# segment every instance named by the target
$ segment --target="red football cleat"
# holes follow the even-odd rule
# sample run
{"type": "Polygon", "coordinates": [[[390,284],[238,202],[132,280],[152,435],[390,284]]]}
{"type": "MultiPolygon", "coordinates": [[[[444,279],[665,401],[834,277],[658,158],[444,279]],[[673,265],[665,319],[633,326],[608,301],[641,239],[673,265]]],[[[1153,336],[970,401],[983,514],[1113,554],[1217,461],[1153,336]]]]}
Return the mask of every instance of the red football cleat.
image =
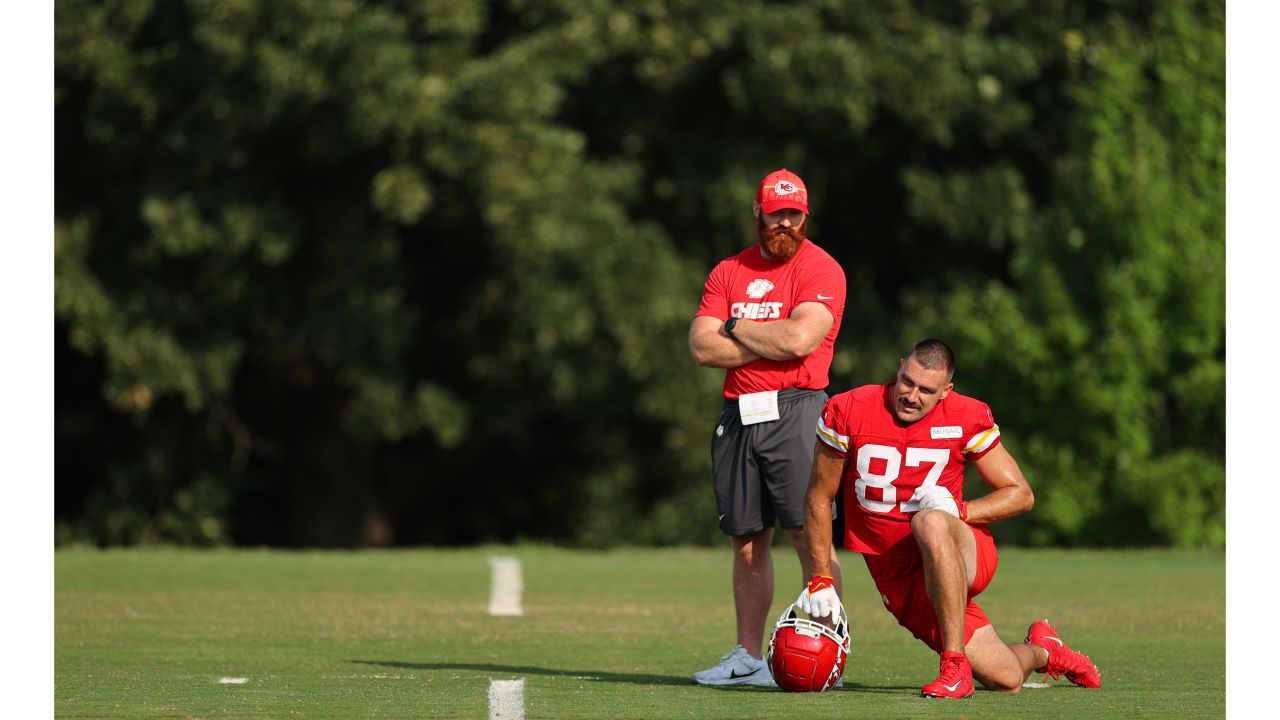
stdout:
{"type": "Polygon", "coordinates": [[[1026,642],[1044,649],[1048,652],[1048,663],[1036,671],[1044,673],[1055,679],[1063,675],[1076,685],[1088,688],[1101,688],[1100,672],[1089,657],[1067,646],[1047,620],[1040,620],[1030,624],[1026,642]]]}
{"type": "Polygon", "coordinates": [[[965,654],[956,652],[942,652],[940,660],[940,672],[939,677],[922,688],[922,696],[930,698],[938,698],[959,699],[968,698],[974,694],[974,688],[971,666],[965,654]]]}

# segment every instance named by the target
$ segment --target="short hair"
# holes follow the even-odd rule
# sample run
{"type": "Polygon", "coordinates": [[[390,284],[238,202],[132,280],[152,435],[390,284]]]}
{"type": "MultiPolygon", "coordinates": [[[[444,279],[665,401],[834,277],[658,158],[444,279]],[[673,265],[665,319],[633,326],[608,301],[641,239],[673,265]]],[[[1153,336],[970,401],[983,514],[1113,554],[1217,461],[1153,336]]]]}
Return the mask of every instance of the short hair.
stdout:
{"type": "Polygon", "coordinates": [[[954,353],[946,343],[938,339],[930,338],[918,342],[906,357],[914,357],[919,364],[926,369],[933,370],[945,370],[949,379],[954,376],[955,366],[954,353]]]}

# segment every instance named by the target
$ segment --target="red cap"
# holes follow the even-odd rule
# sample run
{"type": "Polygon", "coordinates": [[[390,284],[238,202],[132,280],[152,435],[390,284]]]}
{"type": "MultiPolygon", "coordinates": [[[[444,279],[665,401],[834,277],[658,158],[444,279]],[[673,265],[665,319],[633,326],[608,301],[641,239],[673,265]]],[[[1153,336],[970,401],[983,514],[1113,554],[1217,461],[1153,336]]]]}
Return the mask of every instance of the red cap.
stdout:
{"type": "Polygon", "coordinates": [[[757,213],[773,213],[784,208],[798,209],[808,215],[807,188],[800,177],[785,169],[780,169],[769,174],[761,182],[756,195],[755,206],[757,213]]]}

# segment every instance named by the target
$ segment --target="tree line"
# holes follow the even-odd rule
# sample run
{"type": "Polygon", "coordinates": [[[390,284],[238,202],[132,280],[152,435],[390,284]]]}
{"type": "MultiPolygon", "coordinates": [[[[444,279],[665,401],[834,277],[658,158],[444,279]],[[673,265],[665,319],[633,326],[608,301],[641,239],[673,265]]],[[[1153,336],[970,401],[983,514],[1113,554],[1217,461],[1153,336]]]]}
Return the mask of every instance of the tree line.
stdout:
{"type": "Polygon", "coordinates": [[[700,0],[550,1],[60,0],[55,4],[56,523],[58,542],[343,546],[537,540],[589,546],[718,542],[708,448],[722,373],[693,365],[686,336],[709,267],[755,240],[751,203],[757,180],[780,166],[801,174],[811,191],[811,238],[843,264],[850,289],[829,392],[891,379],[898,357],[918,338],[941,337],[957,350],[956,390],[987,400],[1038,496],[1034,512],[1003,524],[1001,540],[1034,545],[1225,545],[1225,2],[984,1],[871,3],[700,0]]]}

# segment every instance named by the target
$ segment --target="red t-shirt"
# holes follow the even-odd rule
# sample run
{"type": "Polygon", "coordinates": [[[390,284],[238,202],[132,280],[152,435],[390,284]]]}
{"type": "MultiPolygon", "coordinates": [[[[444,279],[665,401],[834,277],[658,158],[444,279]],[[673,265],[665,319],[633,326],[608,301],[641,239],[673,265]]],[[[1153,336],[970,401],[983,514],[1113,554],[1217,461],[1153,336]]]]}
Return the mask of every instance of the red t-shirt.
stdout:
{"type": "MultiPolygon", "coordinates": [[[[910,521],[919,506],[912,499],[916,489],[929,483],[944,486],[957,500],[962,499],[965,462],[982,457],[1000,442],[1000,434],[989,407],[981,401],[951,391],[924,417],[908,426],[900,426],[890,408],[894,384],[863,386],[832,397],[823,409],[817,428],[818,439],[842,456],[849,457],[843,477],[845,520],[844,546],[852,551],[894,559],[920,558],[919,548],[911,534],[910,521]]],[[[979,531],[989,532],[984,524],[978,526],[979,531]]]]}
{"type": "Polygon", "coordinates": [[[696,316],[709,316],[724,320],[733,317],[766,322],[788,318],[797,305],[803,302],[817,302],[825,305],[834,317],[834,323],[816,350],[806,357],[785,361],[762,358],[743,366],[727,370],[724,385],[724,397],[731,398],[750,393],[791,388],[824,389],[828,384],[828,374],[846,300],[845,274],[838,263],[827,253],[807,238],[792,259],[780,262],[763,259],[758,244],[719,263],[709,275],[696,316]]]}

